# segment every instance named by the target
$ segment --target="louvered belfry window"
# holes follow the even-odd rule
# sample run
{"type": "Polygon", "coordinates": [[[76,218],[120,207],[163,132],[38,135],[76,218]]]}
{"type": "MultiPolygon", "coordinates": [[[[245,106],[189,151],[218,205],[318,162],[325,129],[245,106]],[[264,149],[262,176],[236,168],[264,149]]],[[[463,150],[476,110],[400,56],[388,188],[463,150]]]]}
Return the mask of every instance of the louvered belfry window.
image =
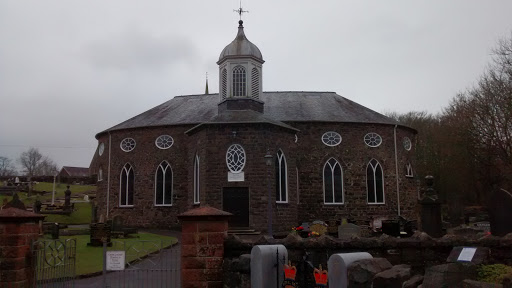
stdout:
{"type": "Polygon", "coordinates": [[[251,72],[251,87],[252,85],[251,94],[252,98],[257,99],[259,98],[259,92],[260,88],[259,81],[259,72],[257,68],[253,68],[251,72]]]}
{"type": "Polygon", "coordinates": [[[222,98],[223,100],[226,99],[227,95],[227,71],[228,70],[224,69],[222,71],[222,84],[221,91],[222,98]]]}
{"type": "Polygon", "coordinates": [[[233,69],[233,96],[236,97],[241,97],[246,96],[246,72],[244,67],[239,65],[233,69]]]}

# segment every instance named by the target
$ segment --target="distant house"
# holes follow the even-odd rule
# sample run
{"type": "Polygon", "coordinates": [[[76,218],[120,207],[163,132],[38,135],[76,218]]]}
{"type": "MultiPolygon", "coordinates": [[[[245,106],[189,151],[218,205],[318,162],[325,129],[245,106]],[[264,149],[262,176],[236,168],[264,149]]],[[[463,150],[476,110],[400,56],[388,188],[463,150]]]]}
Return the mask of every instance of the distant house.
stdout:
{"type": "Polygon", "coordinates": [[[90,178],[89,172],[89,168],[81,167],[77,167],[63,166],[60,171],[58,175],[60,182],[70,183],[75,182],[89,182],[90,178]]]}

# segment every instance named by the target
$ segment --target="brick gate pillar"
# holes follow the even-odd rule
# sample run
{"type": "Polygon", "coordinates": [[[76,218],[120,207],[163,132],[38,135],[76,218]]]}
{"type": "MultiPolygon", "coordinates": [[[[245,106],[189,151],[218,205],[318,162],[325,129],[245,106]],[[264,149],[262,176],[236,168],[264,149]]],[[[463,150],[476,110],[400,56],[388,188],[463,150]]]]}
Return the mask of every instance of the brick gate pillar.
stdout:
{"type": "Polygon", "coordinates": [[[31,245],[39,236],[40,229],[38,224],[39,220],[42,220],[45,216],[16,208],[5,208],[0,211],[0,287],[19,288],[32,287],[33,282],[35,261],[33,261],[31,253],[31,245]]]}
{"type": "Polygon", "coordinates": [[[222,278],[222,265],[224,253],[224,240],[227,235],[228,227],[228,219],[232,214],[209,206],[206,206],[190,210],[177,216],[182,224],[181,263],[181,274],[182,288],[202,287],[211,288],[223,287],[222,278]]]}

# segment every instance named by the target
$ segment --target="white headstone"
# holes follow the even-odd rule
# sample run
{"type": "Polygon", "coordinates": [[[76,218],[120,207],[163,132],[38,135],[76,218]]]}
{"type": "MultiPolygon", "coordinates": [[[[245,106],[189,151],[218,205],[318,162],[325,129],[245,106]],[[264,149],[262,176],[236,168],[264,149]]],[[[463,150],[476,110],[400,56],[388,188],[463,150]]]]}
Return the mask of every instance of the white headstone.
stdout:
{"type": "Polygon", "coordinates": [[[329,258],[328,263],[328,279],[329,287],[347,288],[348,284],[347,269],[349,265],[355,261],[365,259],[369,259],[374,258],[369,253],[365,252],[356,252],[354,253],[344,253],[334,254],[329,258]]]}
{"type": "Polygon", "coordinates": [[[286,247],[282,245],[257,245],[252,248],[251,253],[251,288],[266,288],[281,287],[282,283],[284,280],[284,273],[283,266],[288,260],[288,256],[286,247]],[[279,273],[277,273],[275,264],[279,259],[279,273]],[[279,281],[276,280],[279,275],[279,281]],[[277,283],[279,283],[277,287],[277,283]]]}
{"type": "Polygon", "coordinates": [[[16,177],[15,179],[15,183],[20,183],[19,177],[16,177]]]}
{"type": "Polygon", "coordinates": [[[87,195],[84,196],[84,201],[90,202],[89,201],[89,196],[87,195]]]}

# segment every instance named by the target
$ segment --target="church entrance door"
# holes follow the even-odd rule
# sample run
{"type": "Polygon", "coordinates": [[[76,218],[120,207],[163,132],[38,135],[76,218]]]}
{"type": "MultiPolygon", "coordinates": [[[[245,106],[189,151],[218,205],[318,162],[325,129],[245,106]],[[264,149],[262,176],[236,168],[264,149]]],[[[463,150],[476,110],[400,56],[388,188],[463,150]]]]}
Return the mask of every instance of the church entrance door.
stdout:
{"type": "Polygon", "coordinates": [[[224,187],[223,190],[223,211],[229,212],[233,214],[229,220],[229,225],[230,229],[235,228],[245,228],[249,227],[249,191],[248,187],[224,187]]]}

